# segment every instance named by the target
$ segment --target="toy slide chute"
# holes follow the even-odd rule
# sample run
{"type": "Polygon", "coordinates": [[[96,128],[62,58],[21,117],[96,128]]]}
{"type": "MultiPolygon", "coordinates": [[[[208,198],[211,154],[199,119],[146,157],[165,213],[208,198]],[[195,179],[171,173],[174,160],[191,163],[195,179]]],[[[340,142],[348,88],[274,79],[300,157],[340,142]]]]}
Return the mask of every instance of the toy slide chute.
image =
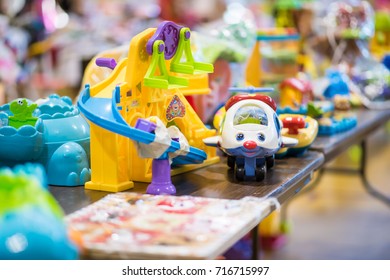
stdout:
{"type": "MultiPolygon", "coordinates": [[[[78,101],[78,106],[80,110],[89,121],[105,129],[129,138],[134,141],[149,144],[156,141],[155,133],[148,132],[128,125],[121,115],[115,102],[115,93],[119,91],[114,90],[113,94],[113,98],[90,98],[89,92],[90,90],[88,85],[81,94],[78,101]]],[[[208,156],[203,151],[191,146],[189,152],[185,155],[180,155],[174,163],[175,164],[202,163],[208,156]]],[[[180,143],[172,140],[170,146],[167,147],[166,154],[180,150],[180,143]]],[[[165,145],[165,142],[160,144],[165,145]]]]}

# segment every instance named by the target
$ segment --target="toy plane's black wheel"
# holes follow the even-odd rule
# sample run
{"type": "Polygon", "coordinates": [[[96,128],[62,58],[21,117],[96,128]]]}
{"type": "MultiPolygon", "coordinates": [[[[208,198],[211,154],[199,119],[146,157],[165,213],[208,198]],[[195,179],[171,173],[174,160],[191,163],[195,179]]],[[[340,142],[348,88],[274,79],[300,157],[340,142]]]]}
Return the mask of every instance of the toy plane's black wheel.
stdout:
{"type": "Polygon", "coordinates": [[[236,166],[235,171],[235,176],[238,181],[243,181],[245,178],[245,168],[243,167],[236,166]]]}
{"type": "Polygon", "coordinates": [[[237,159],[233,156],[228,156],[227,159],[227,164],[229,168],[234,168],[236,160],[237,159]]]}
{"type": "Polygon", "coordinates": [[[255,173],[256,181],[260,181],[264,180],[266,172],[266,166],[264,165],[262,166],[256,167],[255,173]]]}
{"type": "Polygon", "coordinates": [[[266,157],[266,165],[267,169],[269,169],[273,167],[275,163],[275,159],[273,154],[272,156],[270,156],[266,157]]]}

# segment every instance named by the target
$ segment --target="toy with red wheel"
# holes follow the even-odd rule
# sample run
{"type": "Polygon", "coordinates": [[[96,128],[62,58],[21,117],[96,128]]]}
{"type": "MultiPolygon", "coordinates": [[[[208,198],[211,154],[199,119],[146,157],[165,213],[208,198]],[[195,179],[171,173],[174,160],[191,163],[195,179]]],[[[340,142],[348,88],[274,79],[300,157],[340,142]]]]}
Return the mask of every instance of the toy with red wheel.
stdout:
{"type": "Polygon", "coordinates": [[[282,135],[287,137],[296,139],[299,143],[293,147],[283,147],[276,153],[276,157],[279,158],[286,156],[300,156],[308,149],[315,139],[318,133],[318,123],[315,119],[308,116],[295,114],[280,114],[279,117],[283,124],[282,135]]]}

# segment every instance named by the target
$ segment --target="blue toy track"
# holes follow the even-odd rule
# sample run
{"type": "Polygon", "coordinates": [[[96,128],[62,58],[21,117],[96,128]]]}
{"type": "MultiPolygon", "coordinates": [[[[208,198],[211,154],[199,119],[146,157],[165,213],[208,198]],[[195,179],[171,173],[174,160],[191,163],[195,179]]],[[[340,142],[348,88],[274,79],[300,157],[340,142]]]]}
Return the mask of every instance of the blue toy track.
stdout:
{"type": "MultiPolygon", "coordinates": [[[[84,90],[80,94],[77,104],[79,109],[89,121],[103,128],[126,137],[134,141],[149,144],[156,141],[155,134],[138,129],[127,124],[126,122],[120,114],[117,105],[117,101],[119,101],[119,88],[117,87],[113,92],[113,98],[94,98],[90,96],[90,89],[89,85],[86,85],[84,90]]],[[[187,164],[202,163],[207,157],[206,153],[198,148],[190,147],[189,152],[185,155],[181,155],[173,159],[173,164],[176,165],[187,164]]],[[[166,153],[174,152],[180,149],[180,144],[176,141],[172,140],[169,147],[167,148],[166,153]]]]}

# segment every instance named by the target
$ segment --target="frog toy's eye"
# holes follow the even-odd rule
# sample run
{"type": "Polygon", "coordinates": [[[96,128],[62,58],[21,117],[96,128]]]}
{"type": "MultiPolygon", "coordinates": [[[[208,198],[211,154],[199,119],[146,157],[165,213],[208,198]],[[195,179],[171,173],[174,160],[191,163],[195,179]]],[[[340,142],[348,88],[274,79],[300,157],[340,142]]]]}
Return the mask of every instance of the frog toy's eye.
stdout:
{"type": "Polygon", "coordinates": [[[23,105],[23,100],[20,99],[17,101],[19,105],[23,105]]]}
{"type": "Polygon", "coordinates": [[[236,140],[238,141],[242,141],[244,138],[244,134],[242,133],[238,133],[236,136],[236,140]]]}
{"type": "Polygon", "coordinates": [[[264,140],[265,142],[265,135],[262,133],[258,133],[258,137],[257,135],[259,141],[263,142],[264,140]]]}

